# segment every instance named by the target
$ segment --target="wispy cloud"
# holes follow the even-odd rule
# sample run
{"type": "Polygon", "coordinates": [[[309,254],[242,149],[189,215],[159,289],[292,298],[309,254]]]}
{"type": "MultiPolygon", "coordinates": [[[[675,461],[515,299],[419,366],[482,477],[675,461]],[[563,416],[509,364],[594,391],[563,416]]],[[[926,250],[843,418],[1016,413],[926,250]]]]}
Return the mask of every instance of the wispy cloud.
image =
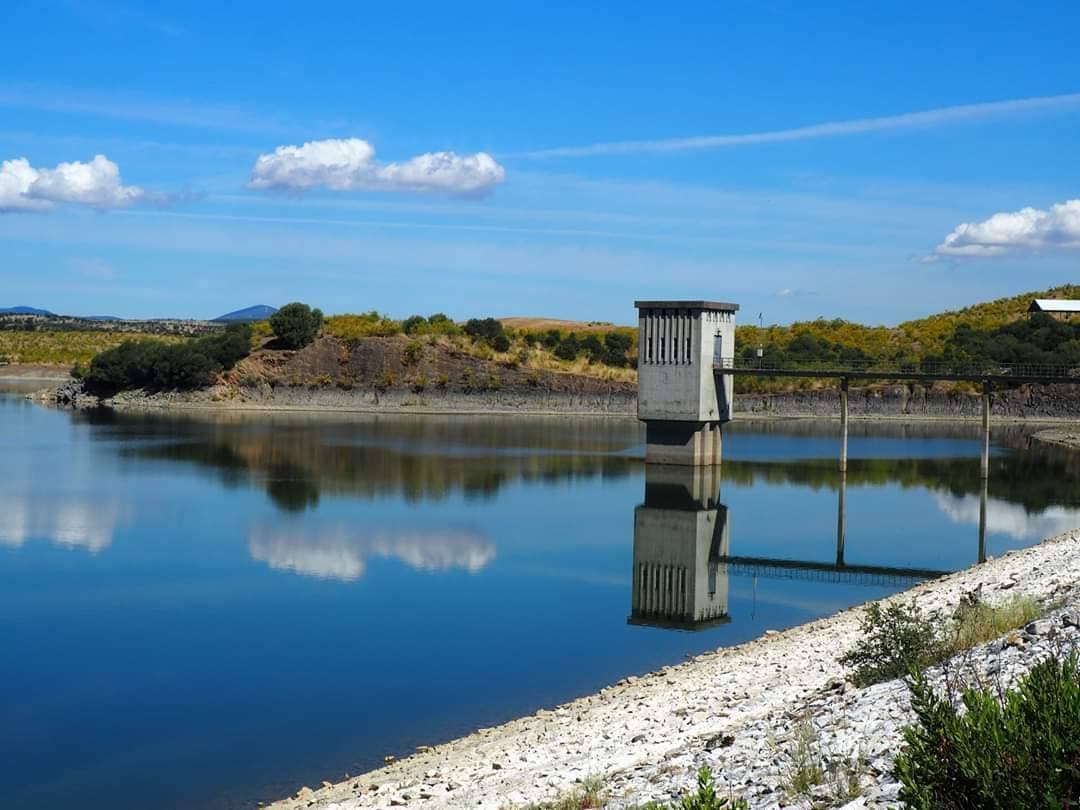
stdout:
{"type": "Polygon", "coordinates": [[[63,6],[80,17],[97,30],[101,30],[110,27],[132,27],[147,30],[173,38],[182,36],[186,33],[183,28],[174,21],[168,18],[149,13],[145,9],[113,3],[98,1],[91,4],[82,0],[64,0],[63,6]]]}
{"type": "Polygon", "coordinates": [[[75,256],[68,259],[68,264],[75,273],[90,279],[101,281],[108,281],[114,279],[116,275],[115,269],[105,261],[93,258],[75,256]]]}
{"type": "Polygon", "coordinates": [[[952,106],[896,115],[829,122],[794,128],[738,134],[723,134],[652,140],[633,140],[551,148],[501,155],[505,158],[513,157],[538,159],[543,158],[576,157],[691,151],[857,135],[870,133],[938,126],[950,123],[1074,107],[1080,107],[1080,93],[952,106]]]}
{"type": "Polygon", "coordinates": [[[45,112],[84,115],[124,120],[131,120],[166,125],[242,132],[281,133],[293,131],[294,127],[277,118],[265,116],[247,108],[236,106],[199,104],[185,100],[164,100],[135,96],[116,96],[80,91],[67,91],[45,86],[9,86],[0,90],[0,107],[31,109],[45,112]]]}

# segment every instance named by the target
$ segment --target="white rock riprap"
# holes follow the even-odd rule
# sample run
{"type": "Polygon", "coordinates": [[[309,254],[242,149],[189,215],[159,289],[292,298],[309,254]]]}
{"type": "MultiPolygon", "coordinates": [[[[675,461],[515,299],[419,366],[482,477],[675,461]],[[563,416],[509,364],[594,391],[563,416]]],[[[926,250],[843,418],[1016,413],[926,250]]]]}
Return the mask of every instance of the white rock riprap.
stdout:
{"type": "MultiPolygon", "coordinates": [[[[905,686],[897,681],[859,690],[843,682],[844,670],[837,660],[858,638],[861,609],[853,608],[837,615],[693,659],[640,678],[628,678],[591,696],[438,746],[359,777],[317,790],[306,788],[272,806],[279,809],[351,810],[398,807],[499,809],[557,798],[591,776],[605,781],[613,808],[625,808],[654,799],[667,802],[688,790],[702,764],[712,767],[721,783],[759,808],[801,805],[782,791],[799,725],[813,727],[816,746],[832,761],[865,761],[859,772],[864,794],[851,807],[895,806],[897,788],[890,776],[892,758],[900,747],[901,728],[912,720],[905,686]]],[[[1075,531],[914,588],[890,599],[916,599],[923,613],[951,616],[964,595],[977,591],[991,604],[1022,593],[1048,603],[1076,605],[1080,591],[1080,531],[1075,531]]],[[[1022,633],[1004,650],[999,642],[972,652],[964,661],[971,673],[1009,683],[1039,659],[1077,641],[1076,613],[1059,610],[1044,623],[1022,633]]],[[[818,790],[820,803],[843,805],[830,784],[818,790]]]]}

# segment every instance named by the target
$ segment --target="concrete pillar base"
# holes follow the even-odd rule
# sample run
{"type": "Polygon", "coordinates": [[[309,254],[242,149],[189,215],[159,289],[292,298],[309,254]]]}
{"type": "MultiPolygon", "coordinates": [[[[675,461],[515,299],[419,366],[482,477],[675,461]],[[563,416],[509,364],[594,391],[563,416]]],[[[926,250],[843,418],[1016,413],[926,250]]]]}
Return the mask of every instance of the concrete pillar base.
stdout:
{"type": "Polygon", "coordinates": [[[722,442],[721,421],[703,422],[648,420],[646,424],[646,463],[691,466],[720,465],[722,442]]]}

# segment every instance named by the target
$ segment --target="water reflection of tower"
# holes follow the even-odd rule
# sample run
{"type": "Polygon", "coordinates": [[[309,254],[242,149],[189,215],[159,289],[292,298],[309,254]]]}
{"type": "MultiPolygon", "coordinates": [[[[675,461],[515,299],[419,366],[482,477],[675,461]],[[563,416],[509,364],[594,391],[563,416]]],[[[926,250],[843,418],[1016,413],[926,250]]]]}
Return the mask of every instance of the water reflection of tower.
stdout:
{"type": "Polygon", "coordinates": [[[728,621],[728,578],[726,566],[719,561],[729,553],[728,508],[718,503],[720,466],[688,467],[684,466],[646,465],[645,502],[635,509],[634,531],[632,612],[628,620],[629,624],[693,630],[728,621]]]}

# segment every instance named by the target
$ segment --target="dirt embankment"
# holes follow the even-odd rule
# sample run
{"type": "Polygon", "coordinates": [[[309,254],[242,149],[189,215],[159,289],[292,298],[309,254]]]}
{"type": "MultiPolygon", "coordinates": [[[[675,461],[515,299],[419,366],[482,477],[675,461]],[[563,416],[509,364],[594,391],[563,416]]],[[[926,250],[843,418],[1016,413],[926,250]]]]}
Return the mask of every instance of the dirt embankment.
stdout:
{"type": "Polygon", "coordinates": [[[524,367],[520,364],[477,356],[440,342],[430,343],[398,336],[370,338],[354,343],[327,336],[299,351],[260,349],[242,361],[211,388],[196,392],[124,393],[111,399],[113,405],[153,407],[220,407],[229,408],[372,410],[431,412],[545,412],[632,415],[636,413],[636,384],[590,376],[524,367]]]}

